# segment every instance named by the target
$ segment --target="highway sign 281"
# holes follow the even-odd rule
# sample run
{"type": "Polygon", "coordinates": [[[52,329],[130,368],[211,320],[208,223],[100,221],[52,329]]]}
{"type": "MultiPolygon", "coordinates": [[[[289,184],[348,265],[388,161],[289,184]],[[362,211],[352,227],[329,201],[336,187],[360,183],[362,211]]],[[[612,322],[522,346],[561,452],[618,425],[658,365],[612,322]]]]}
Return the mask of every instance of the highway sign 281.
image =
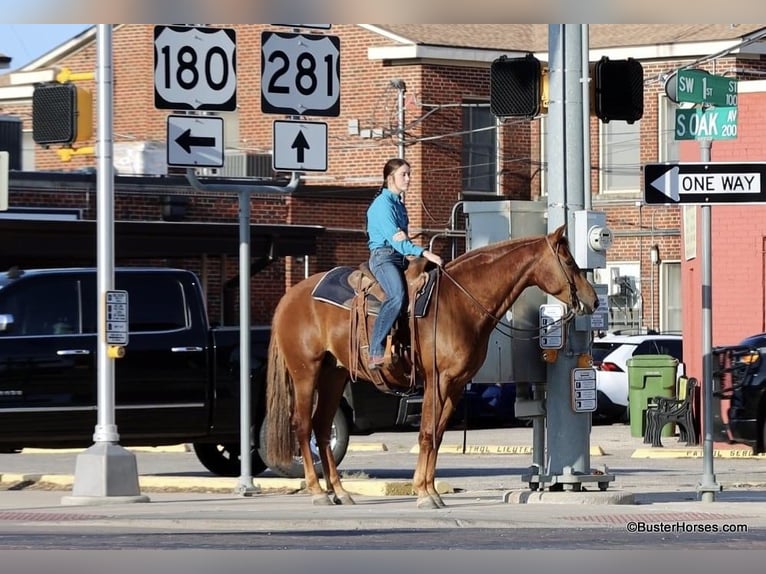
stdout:
{"type": "Polygon", "coordinates": [[[159,109],[186,110],[236,111],[236,38],[234,29],[218,28],[202,28],[175,26],[155,26],[154,31],[154,57],[155,107],[159,109]]]}
{"type": "Polygon", "coordinates": [[[261,37],[261,108],[263,113],[298,115],[329,116],[335,117],[340,115],[340,40],[337,36],[284,33],[265,31],[261,37]]]}

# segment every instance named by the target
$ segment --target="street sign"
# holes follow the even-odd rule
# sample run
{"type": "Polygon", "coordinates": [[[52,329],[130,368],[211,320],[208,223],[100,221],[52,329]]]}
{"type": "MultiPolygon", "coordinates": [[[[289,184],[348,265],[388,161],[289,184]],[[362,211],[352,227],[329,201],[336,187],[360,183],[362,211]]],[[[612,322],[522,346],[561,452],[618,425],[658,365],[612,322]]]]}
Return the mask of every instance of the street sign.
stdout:
{"type": "Polygon", "coordinates": [[[738,79],[714,75],[702,70],[692,69],[678,70],[677,76],[676,97],[678,102],[687,102],[720,106],[737,106],[738,79]]]}
{"type": "Polygon", "coordinates": [[[124,346],[128,344],[128,320],[129,316],[128,307],[128,292],[123,290],[110,290],[106,292],[106,343],[112,345],[117,345],[124,346]]]}
{"type": "Polygon", "coordinates": [[[182,116],[170,115],[167,119],[167,162],[168,166],[187,167],[222,167],[224,163],[224,141],[223,130],[224,122],[223,118],[214,116],[182,116]]]}
{"type": "Polygon", "coordinates": [[[273,126],[273,166],[275,171],[327,171],[327,142],[328,138],[327,124],[320,122],[274,121],[273,126]]]}
{"type": "Polygon", "coordinates": [[[596,373],[595,369],[591,368],[573,368],[571,375],[571,403],[572,407],[575,412],[595,412],[597,405],[597,396],[596,373]]]}
{"type": "Polygon", "coordinates": [[[710,107],[705,109],[697,108],[676,110],[675,135],[675,140],[691,140],[705,138],[716,140],[737,139],[737,125],[738,107],[710,107]]]}
{"type": "Polygon", "coordinates": [[[236,38],[234,29],[170,26],[154,26],[154,71],[155,107],[159,109],[188,110],[236,111],[236,38]]]}
{"type": "Polygon", "coordinates": [[[337,36],[299,34],[264,31],[261,36],[261,109],[263,113],[296,115],[340,116],[340,40],[337,36]]]}
{"type": "Polygon", "coordinates": [[[541,349],[561,349],[563,346],[563,321],[564,309],[562,305],[558,304],[542,304],[539,309],[539,344],[541,349]]]}
{"type": "Polygon", "coordinates": [[[646,204],[717,204],[740,203],[766,203],[766,194],[761,182],[766,176],[766,163],[685,163],[683,164],[648,164],[644,166],[645,200],[646,204]]]}

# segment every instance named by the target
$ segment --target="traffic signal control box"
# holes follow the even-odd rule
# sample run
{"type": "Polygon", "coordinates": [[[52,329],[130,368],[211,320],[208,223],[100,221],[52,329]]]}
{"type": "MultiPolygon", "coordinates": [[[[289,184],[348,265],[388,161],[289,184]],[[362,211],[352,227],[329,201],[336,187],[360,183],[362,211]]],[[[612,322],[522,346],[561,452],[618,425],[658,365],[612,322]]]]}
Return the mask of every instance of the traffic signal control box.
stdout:
{"type": "Polygon", "coordinates": [[[32,114],[33,140],[40,145],[60,144],[69,145],[91,139],[93,134],[92,96],[90,92],[70,82],[65,83],[49,82],[35,85],[32,101],[32,114]]]}
{"type": "Polygon", "coordinates": [[[490,89],[490,110],[496,117],[519,117],[532,118],[547,111],[548,97],[547,86],[547,68],[536,58],[531,54],[521,58],[508,58],[504,55],[493,61],[491,66],[490,89]]]}
{"type": "Polygon", "coordinates": [[[621,120],[632,124],[642,118],[643,114],[644,79],[643,68],[640,62],[632,58],[628,58],[624,60],[612,60],[603,56],[599,61],[591,65],[592,88],[592,95],[591,99],[593,111],[598,118],[605,123],[616,120],[621,120]]]}

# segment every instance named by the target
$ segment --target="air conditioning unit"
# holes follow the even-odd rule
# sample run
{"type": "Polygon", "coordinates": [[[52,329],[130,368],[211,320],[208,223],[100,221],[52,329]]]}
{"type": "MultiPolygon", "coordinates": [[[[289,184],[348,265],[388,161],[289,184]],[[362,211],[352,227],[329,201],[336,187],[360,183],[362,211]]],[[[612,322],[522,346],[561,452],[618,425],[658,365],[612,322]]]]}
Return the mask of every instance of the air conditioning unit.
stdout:
{"type": "Polygon", "coordinates": [[[271,178],[275,178],[275,173],[272,168],[272,154],[254,154],[236,150],[227,151],[226,150],[224,155],[224,165],[220,168],[199,168],[196,173],[201,176],[222,177],[240,177],[271,178]]]}

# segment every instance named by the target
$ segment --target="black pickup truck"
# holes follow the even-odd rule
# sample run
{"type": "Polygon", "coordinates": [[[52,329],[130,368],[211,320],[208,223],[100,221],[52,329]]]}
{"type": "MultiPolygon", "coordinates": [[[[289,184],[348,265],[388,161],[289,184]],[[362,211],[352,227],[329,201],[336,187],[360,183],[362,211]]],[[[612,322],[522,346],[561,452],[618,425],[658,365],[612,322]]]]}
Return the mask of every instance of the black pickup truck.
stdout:
{"type": "MultiPolygon", "coordinates": [[[[179,268],[116,268],[115,288],[129,292],[129,338],[124,357],[115,360],[115,420],[121,446],[191,443],[199,460],[209,471],[222,476],[239,476],[240,435],[239,328],[210,326],[203,291],[196,274],[179,268]]],[[[56,448],[91,446],[97,417],[97,273],[95,267],[39,270],[12,270],[0,274],[0,452],[14,452],[25,447],[56,448]]],[[[333,445],[338,462],[344,457],[350,432],[363,433],[418,422],[421,398],[381,394],[371,383],[359,381],[348,385],[334,424],[333,445]]],[[[254,476],[267,469],[259,450],[264,401],[269,326],[252,327],[251,340],[252,419],[254,443],[250,452],[254,476]]],[[[303,476],[302,460],[296,457],[293,466],[275,471],[289,476],[303,476]]]]}

